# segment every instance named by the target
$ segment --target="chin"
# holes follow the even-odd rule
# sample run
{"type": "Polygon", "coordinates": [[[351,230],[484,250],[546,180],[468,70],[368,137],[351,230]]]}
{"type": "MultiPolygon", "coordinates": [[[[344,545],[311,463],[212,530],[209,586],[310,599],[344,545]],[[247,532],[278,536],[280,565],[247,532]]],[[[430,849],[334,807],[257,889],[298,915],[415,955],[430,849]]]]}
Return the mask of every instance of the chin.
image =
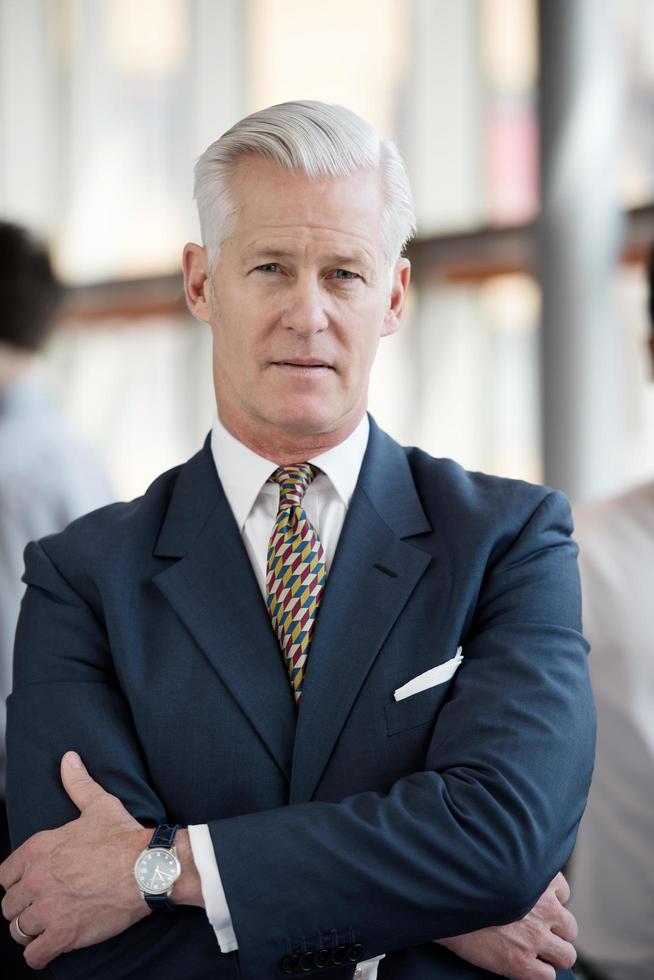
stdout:
{"type": "Polygon", "coordinates": [[[326,432],[330,432],[338,427],[338,422],[333,419],[320,415],[303,414],[301,415],[293,415],[281,418],[275,423],[278,428],[286,432],[298,435],[317,435],[326,432]]]}
{"type": "Polygon", "coordinates": [[[281,410],[269,419],[278,429],[298,435],[314,435],[333,431],[342,425],[346,416],[332,411],[326,411],[324,404],[318,405],[295,405],[287,411],[281,410]]]}
{"type": "Polygon", "coordinates": [[[299,386],[294,386],[292,391],[278,389],[270,393],[266,401],[258,397],[256,407],[252,404],[251,411],[264,422],[281,432],[300,438],[335,432],[347,425],[357,411],[357,401],[347,397],[347,392],[321,391],[303,392],[299,386]]]}

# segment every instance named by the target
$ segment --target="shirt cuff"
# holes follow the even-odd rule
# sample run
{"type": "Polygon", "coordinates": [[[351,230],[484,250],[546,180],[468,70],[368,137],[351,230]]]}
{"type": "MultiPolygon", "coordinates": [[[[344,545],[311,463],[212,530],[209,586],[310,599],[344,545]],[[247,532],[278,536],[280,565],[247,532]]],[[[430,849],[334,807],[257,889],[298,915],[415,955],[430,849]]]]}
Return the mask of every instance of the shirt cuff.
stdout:
{"type": "Polygon", "coordinates": [[[207,917],[215,932],[220,949],[222,953],[232,952],[238,949],[238,943],[232,926],[232,922],[208,827],[204,824],[188,826],[189,837],[194,860],[201,880],[201,889],[207,917]]]}

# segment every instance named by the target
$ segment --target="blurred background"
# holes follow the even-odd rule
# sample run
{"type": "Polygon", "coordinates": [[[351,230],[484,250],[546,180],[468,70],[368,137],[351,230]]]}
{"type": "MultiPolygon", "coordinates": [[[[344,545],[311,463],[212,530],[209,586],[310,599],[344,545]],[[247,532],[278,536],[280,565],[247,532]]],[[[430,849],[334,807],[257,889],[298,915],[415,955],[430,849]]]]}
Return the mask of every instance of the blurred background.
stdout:
{"type": "Polygon", "coordinates": [[[598,3],[516,0],[184,0],[0,0],[0,216],[28,225],[49,242],[57,270],[71,288],[58,329],[42,360],[49,387],[70,422],[100,454],[119,498],[139,495],[154,476],[196,452],[210,426],[213,411],[208,330],[185,313],[179,267],[182,245],[199,234],[192,198],[192,165],[205,146],[242,115],[274,102],[297,98],[323,99],[350,106],[397,142],[408,164],[417,206],[420,234],[410,249],[415,278],[405,330],[382,343],[370,405],[379,422],[396,438],[460,460],[465,466],[562,486],[577,500],[591,499],[637,482],[654,471],[654,396],[647,382],[644,254],[654,234],[654,3],[644,0],[598,3]]]}

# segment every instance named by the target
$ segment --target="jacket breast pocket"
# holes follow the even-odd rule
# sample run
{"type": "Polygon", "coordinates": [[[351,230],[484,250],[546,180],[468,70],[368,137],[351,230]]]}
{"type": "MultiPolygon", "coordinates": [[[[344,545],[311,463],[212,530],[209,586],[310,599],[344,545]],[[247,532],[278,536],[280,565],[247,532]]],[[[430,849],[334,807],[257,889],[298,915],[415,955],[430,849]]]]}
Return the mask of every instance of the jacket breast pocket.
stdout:
{"type": "Polygon", "coordinates": [[[445,699],[446,694],[450,687],[450,683],[446,681],[401,700],[384,706],[388,735],[391,736],[399,733],[434,721],[441,704],[445,699]]]}

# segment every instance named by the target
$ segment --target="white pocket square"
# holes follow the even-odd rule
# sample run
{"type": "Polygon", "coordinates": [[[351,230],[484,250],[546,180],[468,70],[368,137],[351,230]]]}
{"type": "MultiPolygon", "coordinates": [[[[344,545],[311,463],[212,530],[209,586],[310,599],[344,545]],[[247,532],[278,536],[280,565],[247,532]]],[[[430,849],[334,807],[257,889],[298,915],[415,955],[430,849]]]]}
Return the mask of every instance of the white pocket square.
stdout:
{"type": "Polygon", "coordinates": [[[394,691],[395,702],[401,700],[449,680],[454,674],[463,660],[462,648],[458,647],[454,658],[424,672],[411,680],[401,687],[394,691]]]}

